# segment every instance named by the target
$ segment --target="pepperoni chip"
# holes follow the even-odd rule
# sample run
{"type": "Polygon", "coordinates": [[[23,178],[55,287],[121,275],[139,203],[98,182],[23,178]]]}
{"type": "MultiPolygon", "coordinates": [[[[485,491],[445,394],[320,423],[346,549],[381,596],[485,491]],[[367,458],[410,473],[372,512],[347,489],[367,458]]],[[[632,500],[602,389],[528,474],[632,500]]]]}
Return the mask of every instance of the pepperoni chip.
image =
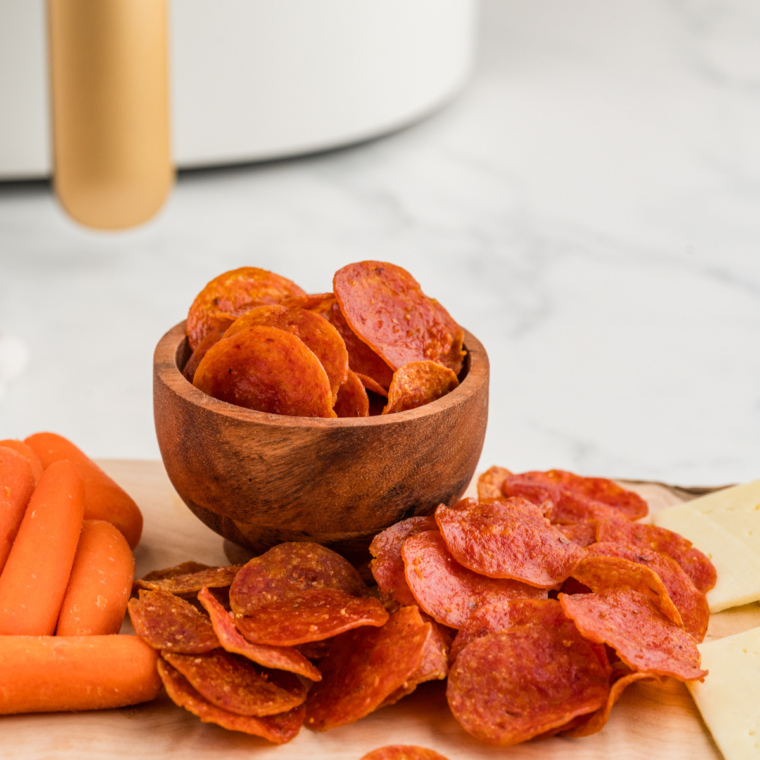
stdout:
{"type": "Polygon", "coordinates": [[[513,473],[505,468],[493,466],[480,475],[477,482],[477,492],[479,500],[492,499],[500,499],[503,497],[502,486],[506,478],[513,473]]]}
{"type": "Polygon", "coordinates": [[[520,496],[537,505],[547,500],[552,502],[551,521],[558,523],[573,523],[608,517],[622,517],[633,521],[647,515],[649,507],[640,496],[619,486],[609,479],[583,477],[561,470],[552,470],[547,472],[529,472],[510,476],[504,481],[502,489],[505,496],[520,496]]]}
{"type": "Polygon", "coordinates": [[[680,613],[685,630],[699,642],[703,640],[707,631],[710,613],[705,594],[696,589],[688,576],[678,563],[666,556],[641,547],[600,541],[589,548],[588,556],[604,556],[621,558],[649,568],[659,577],[666,589],[669,597],[680,613]]]}
{"type": "Polygon", "coordinates": [[[458,562],[473,571],[494,578],[508,578],[541,588],[551,588],[566,579],[584,554],[584,550],[570,541],[544,517],[536,506],[521,498],[509,498],[498,501],[479,502],[467,498],[453,507],[441,505],[436,510],[435,517],[449,551],[458,562]]]}
{"type": "Polygon", "coordinates": [[[317,294],[306,294],[298,296],[293,296],[286,298],[279,302],[282,306],[291,309],[306,309],[323,316],[330,310],[332,304],[336,302],[334,295],[330,292],[317,294]]]}
{"type": "Polygon", "coordinates": [[[429,620],[428,624],[432,627],[426,639],[420,665],[406,682],[387,697],[380,706],[387,706],[393,704],[412,693],[419,684],[434,680],[441,680],[446,678],[449,670],[448,664],[450,644],[448,636],[435,621],[429,620]]]}
{"type": "Polygon", "coordinates": [[[595,519],[571,524],[561,524],[557,526],[564,536],[577,545],[584,547],[588,547],[596,542],[596,538],[598,522],[595,519]]]}
{"type": "Polygon", "coordinates": [[[312,665],[304,655],[289,647],[276,647],[248,642],[237,630],[233,616],[225,610],[206,588],[198,594],[198,599],[209,614],[213,629],[222,647],[228,652],[241,655],[254,662],[267,668],[292,672],[314,681],[322,680],[318,669],[312,665]]]}
{"type": "Polygon", "coordinates": [[[337,271],[333,280],[333,289],[342,313],[351,329],[395,370],[411,362],[428,360],[437,362],[459,374],[464,356],[462,349],[463,331],[440,304],[423,293],[418,282],[405,270],[393,264],[374,261],[365,261],[348,265],[337,271]]]}
{"type": "Polygon", "coordinates": [[[673,622],[680,627],[684,627],[682,617],[670,597],[664,584],[658,575],[650,568],[636,562],[615,556],[586,556],[573,571],[573,578],[595,593],[603,594],[623,588],[633,590],[647,597],[673,622]]]}
{"type": "Polygon", "coordinates": [[[297,336],[278,328],[266,326],[255,326],[220,341],[207,352],[195,373],[193,384],[202,391],[222,401],[266,413],[308,417],[333,417],[333,402],[329,379],[319,359],[297,336]]]}
{"type": "Polygon", "coordinates": [[[304,703],[306,699],[307,687],[293,674],[280,671],[263,671],[245,659],[221,650],[217,650],[203,654],[194,655],[163,653],[164,660],[181,673],[204,698],[217,707],[237,714],[262,717],[286,712],[304,703]]]}
{"type": "Polygon", "coordinates": [[[324,679],[312,688],[307,699],[306,725],[313,730],[322,731],[354,722],[374,711],[392,694],[411,678],[421,665],[425,645],[431,630],[430,624],[424,623],[416,607],[403,607],[380,628],[362,628],[343,635],[335,641],[320,665],[324,679]]]}
{"type": "Polygon", "coordinates": [[[577,719],[577,724],[561,732],[563,736],[578,738],[592,735],[602,730],[608,721],[612,709],[619,699],[626,687],[635,682],[645,680],[659,680],[658,676],[645,672],[631,672],[613,681],[606,704],[601,708],[589,716],[577,719]]]}
{"type": "Polygon", "coordinates": [[[717,574],[714,566],[707,556],[693,546],[691,542],[678,534],[664,528],[617,519],[605,519],[600,522],[597,531],[597,541],[622,543],[645,548],[666,555],[678,563],[688,575],[697,589],[705,593],[713,588],[717,580],[717,574]]]}
{"type": "MultiPolygon", "coordinates": [[[[201,566],[201,568],[162,577],[149,577],[150,574],[135,582],[140,588],[152,590],[160,589],[178,596],[195,596],[202,588],[225,588],[231,585],[237,573],[241,569],[242,565],[220,567],[211,567],[201,566]]],[[[184,563],[185,566],[192,567],[198,563],[184,563]]],[[[166,574],[172,570],[161,571],[166,574]]]]}
{"type": "Polygon", "coordinates": [[[212,325],[197,347],[192,353],[185,365],[183,370],[183,374],[188,381],[192,383],[199,364],[205,356],[209,349],[221,340],[228,328],[236,321],[232,318],[219,317],[212,320],[212,325]]]}
{"type": "Polygon", "coordinates": [[[245,637],[253,643],[277,646],[290,646],[325,639],[361,626],[383,626],[388,619],[388,613],[379,601],[371,597],[356,598],[337,590],[324,588],[306,593],[301,597],[292,597],[286,600],[258,606],[248,615],[235,617],[236,626],[245,637]]]}
{"type": "Polygon", "coordinates": [[[571,622],[567,621],[558,627],[521,626],[477,639],[462,651],[450,673],[447,688],[447,697],[452,713],[465,730],[482,741],[499,746],[510,746],[529,739],[566,724],[575,717],[597,710],[606,702],[609,690],[608,677],[591,648],[571,622]]]}
{"type": "Polygon", "coordinates": [[[622,661],[633,670],[671,677],[684,681],[702,679],[708,672],[700,669],[700,657],[695,640],[684,630],[670,620],[648,596],[629,589],[617,589],[600,594],[560,595],[559,599],[566,615],[572,619],[583,636],[591,641],[607,644],[615,650],[622,661]]]}
{"type": "Polygon", "coordinates": [[[446,760],[448,759],[433,750],[416,746],[406,745],[390,745],[372,751],[363,756],[360,760],[446,760]]]}
{"type": "Polygon", "coordinates": [[[350,418],[365,417],[369,416],[369,400],[363,384],[357,375],[349,369],[347,379],[340,387],[337,394],[337,399],[333,409],[339,418],[350,418]]]}
{"type": "Polygon", "coordinates": [[[459,564],[451,555],[439,531],[425,531],[411,537],[404,542],[402,552],[407,583],[416,601],[423,610],[438,622],[446,626],[459,629],[464,626],[475,611],[484,605],[515,598],[546,598],[546,591],[513,580],[489,578],[474,572],[459,564]]]}
{"type": "Polygon", "coordinates": [[[355,596],[367,596],[369,592],[355,568],[339,554],[319,544],[308,542],[288,542],[277,545],[263,554],[250,560],[238,573],[230,589],[230,604],[233,611],[239,615],[251,614],[257,607],[301,596],[307,592],[322,589],[333,589],[355,596]]]}
{"type": "Polygon", "coordinates": [[[332,643],[332,639],[325,639],[318,641],[308,642],[296,646],[293,648],[310,661],[319,661],[326,655],[332,643]]]}
{"type": "Polygon", "coordinates": [[[305,704],[284,713],[262,718],[238,715],[217,707],[206,700],[189,682],[181,673],[160,658],[158,664],[158,672],[169,696],[174,703],[199,717],[204,723],[214,723],[226,729],[237,731],[261,737],[277,744],[282,744],[291,740],[299,733],[305,714],[305,704]]]}
{"type": "Polygon", "coordinates": [[[288,296],[304,295],[304,291],[289,280],[271,272],[253,267],[244,267],[223,273],[210,281],[195,299],[189,310],[186,327],[190,348],[195,351],[207,333],[214,327],[215,319],[234,319],[255,306],[278,303],[288,296]]]}
{"type": "Polygon", "coordinates": [[[475,611],[464,627],[459,630],[453,642],[450,653],[450,662],[454,662],[463,649],[473,641],[486,635],[500,632],[509,628],[518,626],[535,625],[555,627],[563,624],[567,619],[558,601],[550,599],[516,599],[484,606],[475,611]]]}
{"type": "Polygon", "coordinates": [[[131,621],[137,635],[150,646],[158,650],[190,654],[198,654],[207,652],[218,647],[219,643],[208,618],[202,614],[190,603],[159,588],[153,591],[140,590],[139,599],[131,598],[128,605],[131,621]]]}
{"type": "Polygon", "coordinates": [[[459,382],[453,371],[433,361],[419,361],[406,364],[395,372],[388,393],[388,402],[383,410],[383,414],[395,413],[417,408],[430,403],[446,395],[458,386],[459,382]]]}
{"type": "Polygon", "coordinates": [[[303,309],[294,309],[279,305],[255,307],[238,318],[226,331],[225,339],[233,337],[251,327],[264,326],[279,328],[296,336],[317,356],[329,379],[334,401],[337,396],[339,387],[346,381],[348,369],[348,356],[344,342],[335,328],[314,312],[303,309]]]}
{"type": "Polygon", "coordinates": [[[403,543],[410,537],[424,531],[436,530],[437,526],[433,516],[419,516],[400,521],[375,536],[370,546],[370,552],[374,558],[370,563],[370,569],[377,583],[382,598],[394,600],[402,605],[413,605],[417,603],[408,586],[405,576],[404,562],[401,554],[403,543]]]}

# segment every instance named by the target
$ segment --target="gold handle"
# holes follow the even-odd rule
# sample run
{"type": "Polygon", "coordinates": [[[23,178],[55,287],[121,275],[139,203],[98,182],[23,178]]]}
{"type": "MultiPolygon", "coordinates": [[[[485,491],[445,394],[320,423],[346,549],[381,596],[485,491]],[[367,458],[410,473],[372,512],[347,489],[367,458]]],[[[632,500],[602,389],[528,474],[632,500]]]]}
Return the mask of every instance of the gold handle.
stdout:
{"type": "Polygon", "coordinates": [[[162,205],[172,185],[174,174],[170,154],[166,0],[48,0],[50,65],[52,87],[54,183],[59,200],[70,216],[86,226],[103,229],[119,229],[137,225],[151,218],[162,205]]]}

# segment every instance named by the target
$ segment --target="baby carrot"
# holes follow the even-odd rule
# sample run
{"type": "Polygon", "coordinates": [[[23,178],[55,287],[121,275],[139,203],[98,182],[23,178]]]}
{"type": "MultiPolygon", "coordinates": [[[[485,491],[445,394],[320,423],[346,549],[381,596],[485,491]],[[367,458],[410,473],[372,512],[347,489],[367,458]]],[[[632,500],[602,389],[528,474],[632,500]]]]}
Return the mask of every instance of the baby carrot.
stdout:
{"type": "Polygon", "coordinates": [[[55,462],[47,468],[31,497],[9,556],[0,578],[0,635],[53,635],[71,570],[81,529],[84,510],[84,484],[75,466],[68,461],[55,462]]]}
{"type": "Polygon", "coordinates": [[[23,441],[15,439],[0,440],[0,447],[6,447],[12,449],[26,458],[31,466],[35,484],[38,483],[44,469],[41,461],[35,452],[23,441]]]}
{"type": "Polygon", "coordinates": [[[25,510],[34,489],[35,482],[30,464],[23,456],[10,448],[0,447],[0,573],[7,559],[23,518],[25,510]]]}
{"type": "Polygon", "coordinates": [[[85,482],[85,519],[104,520],[113,524],[122,532],[133,550],[138,544],[142,530],[143,518],[138,506],[131,497],[88,457],[72,443],[62,436],[47,431],[29,436],[25,441],[37,454],[46,468],[53,462],[65,459],[75,464],[85,482]]]}
{"type": "Polygon", "coordinates": [[[106,709],[136,704],[154,699],[160,691],[161,682],[157,672],[157,652],[135,636],[112,635],[104,636],[68,637],[0,636],[0,714],[106,709]]]}
{"type": "Polygon", "coordinates": [[[124,619],[133,581],[135,563],[133,555],[124,536],[109,522],[84,520],[66,592],[62,603],[56,631],[58,636],[86,636],[118,633],[124,619]]]}

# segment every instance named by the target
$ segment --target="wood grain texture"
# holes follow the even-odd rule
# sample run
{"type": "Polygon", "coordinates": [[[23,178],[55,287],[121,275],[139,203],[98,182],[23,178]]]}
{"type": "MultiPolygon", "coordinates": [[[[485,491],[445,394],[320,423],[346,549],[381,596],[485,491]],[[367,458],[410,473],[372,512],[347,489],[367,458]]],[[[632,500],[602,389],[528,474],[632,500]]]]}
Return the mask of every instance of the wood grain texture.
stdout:
{"type": "Polygon", "coordinates": [[[331,547],[359,562],[368,557],[367,548],[373,534],[406,516],[429,513],[440,503],[452,504],[459,499],[473,476],[485,437],[488,409],[489,362],[486,352],[474,336],[465,333],[467,353],[464,380],[451,394],[423,407],[387,416],[356,419],[315,419],[268,414],[234,406],[207,396],[188,382],[180,372],[188,356],[183,322],[162,337],[154,356],[154,414],[159,447],[171,481],[189,508],[208,526],[231,541],[259,554],[279,542],[291,540],[314,540],[331,547]]]}
{"type": "MultiPolygon", "coordinates": [[[[291,744],[275,747],[258,738],[231,732],[203,723],[162,696],[150,703],[132,708],[89,713],[6,716],[0,719],[0,758],[83,760],[192,757],[198,760],[250,760],[251,756],[287,760],[358,760],[369,750],[392,743],[410,744],[433,748],[451,760],[509,759],[522,760],[718,760],[722,758],[700,719],[685,686],[671,680],[663,686],[636,684],[628,688],[612,713],[610,722],[600,734],[582,739],[552,739],[531,742],[508,749],[490,748],[478,743],[458,726],[447,707],[442,684],[424,684],[412,695],[352,725],[319,734],[304,730],[291,744]]],[[[137,576],[190,559],[212,564],[226,564],[222,538],[194,518],[173,489],[160,462],[104,462],[99,464],[135,498],[145,515],[145,532],[136,552],[137,576]]],[[[760,605],[750,605],[712,616],[708,638],[721,637],[760,625],[760,605]]],[[[655,509],[681,501],[680,496],[661,485],[634,485],[655,509]]],[[[127,621],[123,632],[132,632],[127,621]]]]}

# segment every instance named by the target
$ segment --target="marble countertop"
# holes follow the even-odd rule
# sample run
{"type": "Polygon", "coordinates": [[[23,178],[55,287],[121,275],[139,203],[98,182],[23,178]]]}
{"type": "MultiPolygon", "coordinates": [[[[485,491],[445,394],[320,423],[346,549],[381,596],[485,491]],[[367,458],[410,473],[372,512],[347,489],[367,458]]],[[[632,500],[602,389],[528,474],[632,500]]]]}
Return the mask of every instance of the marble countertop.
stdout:
{"type": "Polygon", "coordinates": [[[405,267],[487,346],[492,364],[491,413],[482,466],[498,463],[515,470],[563,467],[583,473],[715,485],[760,477],[760,8],[754,0],[578,0],[574,3],[492,0],[484,5],[480,60],[471,83],[457,100],[432,118],[387,138],[338,152],[273,164],[183,174],[161,216],[137,231],[115,235],[88,232],[67,221],[45,184],[0,185],[0,332],[20,338],[29,349],[29,365],[0,401],[0,439],[50,429],[68,436],[94,457],[158,458],[152,415],[151,362],[156,340],[183,317],[194,296],[209,279],[227,269],[250,264],[278,271],[311,292],[329,289],[332,273],[346,263],[364,258],[393,261],[405,267]]]}

